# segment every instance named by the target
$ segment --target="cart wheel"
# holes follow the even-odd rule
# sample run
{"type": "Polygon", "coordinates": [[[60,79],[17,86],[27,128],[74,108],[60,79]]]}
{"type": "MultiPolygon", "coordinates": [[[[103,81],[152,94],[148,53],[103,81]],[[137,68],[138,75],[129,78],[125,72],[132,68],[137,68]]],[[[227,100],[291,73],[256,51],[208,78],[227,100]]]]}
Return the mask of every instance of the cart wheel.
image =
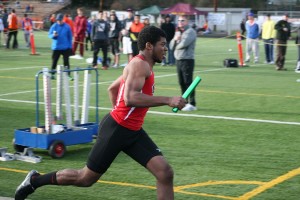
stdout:
{"type": "Polygon", "coordinates": [[[66,151],[66,148],[63,142],[64,141],[57,140],[55,141],[50,145],[49,150],[49,155],[53,158],[62,158],[64,155],[66,151]]]}
{"type": "Polygon", "coordinates": [[[22,146],[22,145],[15,144],[15,139],[12,140],[13,147],[15,150],[15,151],[19,152],[23,152],[25,148],[28,148],[26,146],[22,146]]]}

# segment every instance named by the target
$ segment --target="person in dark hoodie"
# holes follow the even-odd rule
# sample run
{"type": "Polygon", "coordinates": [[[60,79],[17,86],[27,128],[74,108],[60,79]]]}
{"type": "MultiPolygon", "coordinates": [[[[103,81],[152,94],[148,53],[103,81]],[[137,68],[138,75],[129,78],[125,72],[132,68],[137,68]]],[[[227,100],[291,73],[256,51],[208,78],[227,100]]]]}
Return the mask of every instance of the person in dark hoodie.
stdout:
{"type": "MultiPolygon", "coordinates": [[[[53,50],[52,57],[52,70],[55,70],[60,56],[61,54],[63,57],[64,68],[70,69],[69,57],[72,52],[72,33],[71,29],[69,25],[63,22],[63,14],[58,14],[56,18],[56,23],[53,24],[50,28],[48,35],[49,38],[52,39],[52,44],[51,49],[53,50]]],[[[55,79],[54,73],[52,73],[52,75],[51,79],[55,79]]],[[[70,76],[70,72],[69,74],[69,79],[72,80],[74,79],[70,76]]]]}
{"type": "Polygon", "coordinates": [[[107,55],[109,43],[109,35],[110,26],[103,18],[103,12],[101,11],[99,11],[98,15],[98,19],[93,23],[92,28],[91,36],[93,44],[94,49],[93,58],[93,63],[92,63],[94,68],[98,68],[98,54],[100,50],[101,47],[103,55],[102,64],[102,68],[103,70],[107,70],[108,68],[107,59],[107,55]]]}
{"type": "Polygon", "coordinates": [[[169,47],[170,42],[173,38],[175,34],[176,27],[175,26],[172,22],[171,20],[171,16],[170,15],[166,15],[164,24],[163,22],[160,28],[164,31],[165,31],[167,37],[166,38],[167,42],[168,54],[168,62],[167,59],[164,59],[162,65],[173,65],[175,64],[174,51],[171,49],[169,47]]]}
{"type": "Polygon", "coordinates": [[[287,42],[291,35],[291,27],[289,22],[288,21],[288,14],[283,15],[283,19],[279,21],[275,24],[275,28],[277,31],[276,40],[277,38],[277,55],[276,62],[275,62],[277,67],[275,68],[278,70],[286,70],[286,68],[284,68],[285,58],[285,56],[287,48],[287,42]]]}

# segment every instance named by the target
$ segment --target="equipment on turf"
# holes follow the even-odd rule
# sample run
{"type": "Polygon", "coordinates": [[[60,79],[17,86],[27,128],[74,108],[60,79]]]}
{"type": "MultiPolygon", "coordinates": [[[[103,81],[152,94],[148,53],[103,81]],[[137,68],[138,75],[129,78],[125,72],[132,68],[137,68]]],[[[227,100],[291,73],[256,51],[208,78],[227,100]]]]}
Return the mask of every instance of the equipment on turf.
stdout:
{"type": "MultiPolygon", "coordinates": [[[[202,79],[198,76],[193,80],[192,84],[187,88],[187,89],[182,96],[182,98],[186,99],[186,98],[190,97],[189,96],[195,89],[202,79]]],[[[177,112],[178,110],[178,108],[173,108],[173,110],[172,108],[173,112],[177,112]]]]}
{"type": "Polygon", "coordinates": [[[0,148],[0,161],[8,161],[15,160],[15,158],[14,154],[8,153],[7,152],[7,147],[3,148],[0,148]]]}
{"type": "Polygon", "coordinates": [[[41,162],[42,158],[43,157],[34,155],[33,150],[33,148],[25,148],[23,152],[18,152],[14,154],[16,160],[28,162],[33,163],[37,163],[41,162]]]}
{"type": "Polygon", "coordinates": [[[223,62],[223,66],[226,67],[238,67],[238,61],[236,59],[228,58],[230,59],[225,59],[223,62]]]}
{"type": "Polygon", "coordinates": [[[36,53],[35,44],[33,30],[31,30],[30,33],[30,39],[31,53],[30,55],[38,55],[40,54],[36,53]]]}
{"type": "Polygon", "coordinates": [[[22,154],[18,153],[18,160],[33,162],[37,162],[36,157],[34,159],[27,157],[32,155],[32,148],[48,149],[49,155],[55,158],[59,158],[63,157],[66,151],[66,146],[67,146],[92,142],[95,135],[97,135],[98,125],[98,70],[93,68],[76,69],[72,70],[66,69],[62,69],[59,66],[58,71],[50,71],[46,68],[36,74],[36,126],[30,128],[18,129],[15,130],[15,137],[13,141],[14,147],[18,149],[17,152],[22,152],[24,149],[29,148],[22,154]],[[95,71],[95,85],[92,87],[96,87],[95,98],[96,103],[95,107],[96,115],[95,113],[96,123],[88,122],[88,115],[91,81],[91,74],[92,70],[95,71]],[[39,90],[39,79],[40,75],[43,75],[43,80],[45,115],[45,126],[40,126],[39,121],[40,110],[39,109],[39,90]],[[56,118],[54,121],[52,113],[51,90],[51,79],[50,72],[53,77],[56,72],[57,74],[57,93],[58,97],[56,97],[56,118]],[[83,96],[82,117],[80,124],[79,117],[79,90],[78,92],[79,84],[79,75],[75,73],[76,72],[84,72],[83,96]],[[74,83],[74,105],[71,104],[70,79],[69,73],[74,72],[75,80],[74,83]],[[58,121],[62,119],[62,98],[64,99],[65,107],[65,116],[62,122],[58,121]],[[73,124],[71,107],[74,106],[74,115],[75,124],[73,124]]]}

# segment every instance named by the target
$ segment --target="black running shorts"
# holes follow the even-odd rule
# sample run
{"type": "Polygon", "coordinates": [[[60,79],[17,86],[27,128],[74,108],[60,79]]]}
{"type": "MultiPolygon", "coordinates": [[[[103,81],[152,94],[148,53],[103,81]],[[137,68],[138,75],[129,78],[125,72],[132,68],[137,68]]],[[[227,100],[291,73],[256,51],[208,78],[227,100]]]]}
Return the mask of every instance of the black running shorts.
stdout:
{"type": "Polygon", "coordinates": [[[146,132],[142,129],[138,131],[133,131],[126,128],[120,125],[108,114],[102,120],[99,125],[98,136],[96,142],[91,151],[88,158],[87,165],[88,168],[93,171],[101,174],[105,173],[110,166],[113,161],[121,151],[122,151],[128,155],[143,166],[145,167],[149,160],[155,156],[162,155],[161,151],[151,139],[146,132]]]}

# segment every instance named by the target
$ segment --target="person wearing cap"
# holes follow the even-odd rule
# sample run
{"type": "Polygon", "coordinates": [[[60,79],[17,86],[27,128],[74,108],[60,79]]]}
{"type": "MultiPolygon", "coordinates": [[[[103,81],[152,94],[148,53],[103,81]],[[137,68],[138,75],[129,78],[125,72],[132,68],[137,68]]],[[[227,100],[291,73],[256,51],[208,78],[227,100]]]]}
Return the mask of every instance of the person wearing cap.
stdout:
{"type": "Polygon", "coordinates": [[[168,60],[165,58],[162,63],[162,65],[175,65],[174,51],[170,48],[170,42],[173,38],[175,34],[176,27],[175,26],[171,21],[171,17],[170,15],[166,15],[165,20],[161,25],[161,29],[166,33],[167,46],[168,50],[168,60]]]}
{"type": "MultiPolygon", "coordinates": [[[[52,55],[52,65],[50,69],[55,70],[59,59],[61,54],[63,57],[63,63],[65,68],[70,69],[69,57],[72,52],[72,38],[73,38],[71,29],[69,25],[63,22],[63,14],[58,14],[56,17],[56,23],[53,24],[50,28],[48,35],[49,38],[52,39],[52,44],[51,48],[53,52],[52,55]]],[[[51,79],[55,79],[54,72],[52,72],[52,74],[51,79]]],[[[72,80],[74,79],[70,76],[70,71],[69,73],[69,79],[72,80]]]]}
{"type": "Polygon", "coordinates": [[[253,53],[254,59],[254,63],[258,63],[259,59],[259,25],[255,22],[253,13],[249,13],[248,16],[248,20],[246,23],[246,32],[247,30],[246,39],[246,58],[245,62],[250,62],[251,53],[253,53]]]}
{"type": "Polygon", "coordinates": [[[262,26],[262,38],[264,42],[265,52],[266,59],[265,63],[272,64],[274,64],[274,57],[273,53],[274,39],[276,35],[275,24],[275,22],[271,19],[271,15],[269,14],[267,14],[266,19],[262,26]]]}
{"type": "Polygon", "coordinates": [[[286,51],[287,49],[287,42],[289,38],[291,35],[291,27],[289,22],[288,21],[288,14],[285,14],[282,19],[276,23],[275,28],[277,31],[276,37],[277,41],[277,54],[275,63],[276,65],[276,70],[286,70],[286,68],[284,68],[286,51]]]}
{"type": "Polygon", "coordinates": [[[140,16],[139,14],[135,14],[133,24],[132,22],[131,26],[129,30],[129,34],[132,42],[132,45],[133,57],[136,56],[139,52],[137,41],[138,37],[139,34],[144,27],[144,24],[140,22],[140,16]]]}
{"type": "Polygon", "coordinates": [[[87,26],[87,20],[85,16],[83,14],[83,10],[82,8],[78,8],[77,10],[77,14],[79,14],[75,17],[74,26],[74,35],[73,52],[73,56],[74,54],[75,56],[78,45],[79,45],[80,56],[77,55],[76,58],[82,58],[84,55],[84,42],[87,26]]]}
{"type": "Polygon", "coordinates": [[[114,58],[113,64],[112,67],[114,68],[118,68],[119,66],[120,53],[119,44],[119,36],[121,29],[122,29],[121,24],[116,15],[116,13],[113,9],[110,13],[110,17],[108,21],[110,25],[109,38],[110,45],[112,54],[113,54],[114,58]]]}

